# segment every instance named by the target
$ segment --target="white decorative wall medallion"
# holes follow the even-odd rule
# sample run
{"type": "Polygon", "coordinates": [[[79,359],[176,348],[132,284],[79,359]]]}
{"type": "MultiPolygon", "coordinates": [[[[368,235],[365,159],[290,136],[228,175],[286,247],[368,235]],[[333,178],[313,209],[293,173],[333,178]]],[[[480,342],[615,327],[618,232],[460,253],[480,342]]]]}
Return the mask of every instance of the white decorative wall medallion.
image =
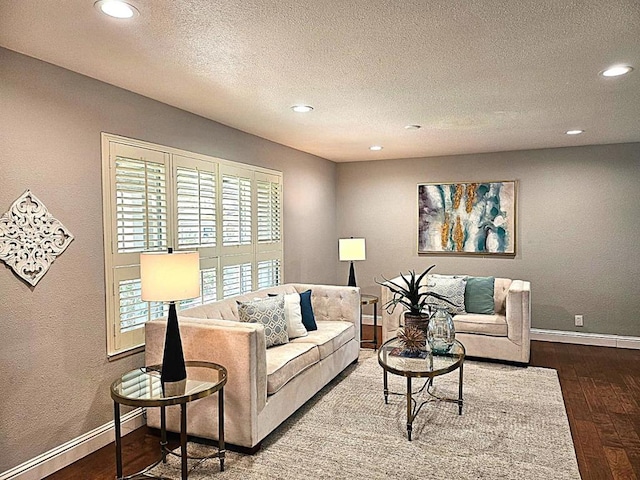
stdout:
{"type": "Polygon", "coordinates": [[[61,222],[52,216],[44,205],[31,191],[27,190],[24,194],[15,201],[7,212],[0,219],[0,258],[22,278],[33,286],[44,276],[56,258],[64,252],[74,237],[61,222]]]}

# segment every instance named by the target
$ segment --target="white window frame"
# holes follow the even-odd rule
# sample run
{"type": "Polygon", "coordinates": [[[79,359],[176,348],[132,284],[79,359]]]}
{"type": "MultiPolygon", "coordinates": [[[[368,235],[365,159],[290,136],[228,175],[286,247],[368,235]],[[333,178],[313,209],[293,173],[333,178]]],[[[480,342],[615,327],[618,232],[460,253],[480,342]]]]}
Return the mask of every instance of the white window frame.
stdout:
{"type": "MultiPolygon", "coordinates": [[[[166,245],[156,246],[155,251],[171,247],[175,250],[199,250],[202,277],[208,297],[184,302],[192,307],[198,303],[223,299],[226,285],[228,291],[232,278],[223,278],[223,271],[237,271],[233,266],[244,265],[242,291],[258,289],[258,263],[272,260],[277,271],[269,272],[273,281],[284,283],[282,267],[284,260],[283,255],[284,233],[282,213],[283,203],[283,176],[282,172],[204,155],[102,132],[102,168],[106,301],[107,357],[119,356],[128,352],[139,351],[144,347],[144,321],[158,316],[159,305],[148,306],[143,317],[138,317],[138,326],[127,331],[121,331],[119,286],[121,281],[139,279],[139,254],[141,250],[124,253],[118,252],[118,230],[115,164],[117,156],[164,165],[166,192],[166,245]],[[239,196],[244,206],[252,206],[240,220],[245,227],[251,226],[239,244],[228,245],[224,242],[223,180],[225,176],[241,179],[244,185],[250,185],[250,192],[239,196]],[[258,242],[258,225],[263,229],[274,229],[275,234],[258,242]],[[271,182],[273,197],[265,200],[265,182],[271,182]],[[180,195],[177,191],[179,169],[184,180],[180,195]],[[178,234],[179,228],[183,233],[188,228],[191,242],[178,234]],[[215,209],[211,205],[211,190],[215,190],[215,209]],[[203,193],[196,202],[194,195],[195,191],[203,193]],[[258,190],[259,181],[263,192],[259,198],[258,190]],[[179,245],[179,238],[190,243],[179,245]],[[213,271],[217,276],[213,285],[213,271]],[[215,235],[215,245],[212,238],[208,235],[215,235]],[[260,199],[260,215],[257,207],[260,199]],[[178,206],[179,198],[181,203],[180,212],[178,206]],[[250,284],[247,277],[250,271],[250,284]]],[[[233,215],[227,218],[229,225],[235,225],[233,215]]],[[[236,203],[233,198],[226,203],[232,206],[236,203]]]]}

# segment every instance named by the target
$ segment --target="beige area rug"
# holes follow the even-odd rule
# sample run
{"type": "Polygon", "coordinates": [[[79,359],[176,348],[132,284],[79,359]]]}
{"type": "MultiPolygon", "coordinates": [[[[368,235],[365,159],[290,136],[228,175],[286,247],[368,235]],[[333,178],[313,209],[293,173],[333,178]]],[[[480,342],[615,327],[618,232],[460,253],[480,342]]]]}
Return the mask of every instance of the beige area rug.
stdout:
{"type": "MultiPolygon", "coordinates": [[[[462,416],[457,415],[457,405],[443,402],[430,403],[424,406],[413,423],[413,434],[411,443],[406,438],[406,405],[404,396],[392,395],[385,406],[382,389],[382,370],[372,352],[363,350],[358,364],[350,367],[264,440],[261,451],[251,457],[227,451],[224,472],[219,472],[218,459],[209,460],[196,467],[188,477],[193,480],[214,479],[381,479],[580,479],[573,445],[557,375],[554,370],[530,367],[526,368],[481,362],[466,361],[464,372],[464,407],[462,416]]],[[[458,373],[435,378],[436,393],[457,398],[458,373]]],[[[152,473],[170,478],[179,478],[179,459],[171,456],[170,463],[155,468],[152,473]]],[[[389,386],[392,391],[403,392],[406,385],[405,378],[389,375],[389,386]]],[[[205,453],[210,447],[190,443],[193,453],[205,453]]],[[[414,380],[414,388],[422,383],[414,380]]]]}

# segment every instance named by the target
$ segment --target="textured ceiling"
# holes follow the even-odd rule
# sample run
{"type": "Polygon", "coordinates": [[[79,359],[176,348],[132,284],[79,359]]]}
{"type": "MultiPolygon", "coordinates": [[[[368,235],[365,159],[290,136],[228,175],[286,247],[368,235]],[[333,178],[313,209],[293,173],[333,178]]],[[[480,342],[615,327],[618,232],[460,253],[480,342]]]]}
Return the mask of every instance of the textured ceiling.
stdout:
{"type": "Polygon", "coordinates": [[[132,20],[115,20],[99,13],[91,0],[0,0],[0,45],[160,101],[250,133],[335,161],[350,161],[444,155],[640,141],[640,1],[634,0],[227,0],[129,0],[141,13],[132,20]],[[632,64],[636,70],[622,78],[605,78],[597,74],[611,64],[632,64]],[[288,108],[295,103],[313,104],[314,112],[298,115],[288,108]],[[586,130],[581,136],[567,136],[563,132],[576,128],[586,130]],[[403,129],[406,124],[423,125],[415,132],[403,129]],[[384,145],[382,152],[368,151],[371,144],[384,145]]]}

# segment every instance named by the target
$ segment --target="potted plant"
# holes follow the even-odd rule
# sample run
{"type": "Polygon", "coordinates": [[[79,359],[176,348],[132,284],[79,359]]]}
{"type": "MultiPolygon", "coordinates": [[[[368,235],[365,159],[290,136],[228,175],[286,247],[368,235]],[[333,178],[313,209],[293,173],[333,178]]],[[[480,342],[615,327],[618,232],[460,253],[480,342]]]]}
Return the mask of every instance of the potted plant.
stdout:
{"type": "Polygon", "coordinates": [[[429,302],[432,297],[453,305],[447,298],[437,293],[429,291],[427,285],[420,285],[423,279],[436,265],[432,265],[418,276],[414,271],[410,271],[408,275],[400,274],[402,281],[395,282],[382,277],[384,282],[375,281],[380,285],[389,288],[393,294],[393,298],[382,306],[386,308],[388,313],[392,313],[399,304],[408,309],[404,316],[405,320],[405,326],[415,326],[423,330],[426,334],[429,321],[434,312],[433,306],[429,302]]]}

